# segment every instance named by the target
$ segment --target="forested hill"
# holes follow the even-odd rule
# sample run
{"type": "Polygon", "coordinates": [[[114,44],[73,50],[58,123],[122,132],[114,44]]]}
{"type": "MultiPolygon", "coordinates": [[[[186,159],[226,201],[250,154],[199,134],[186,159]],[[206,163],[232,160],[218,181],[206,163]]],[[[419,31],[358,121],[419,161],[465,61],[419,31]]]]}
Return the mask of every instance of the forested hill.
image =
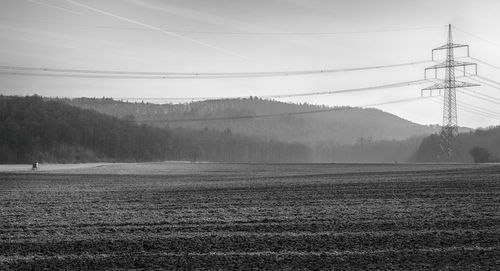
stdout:
{"type": "Polygon", "coordinates": [[[222,120],[178,122],[158,121],[159,120],[168,120],[237,117],[241,116],[310,111],[329,109],[329,107],[305,104],[294,104],[256,98],[238,99],[211,100],[184,104],[172,104],[130,103],[107,99],[98,99],[81,98],[64,101],[70,104],[83,108],[93,109],[99,112],[119,117],[132,116],[138,121],[157,120],[151,123],[158,126],[187,127],[197,129],[207,128],[222,131],[228,128],[235,133],[260,137],[267,139],[275,139],[290,142],[304,142],[308,143],[329,142],[336,144],[355,144],[357,139],[361,137],[368,137],[375,141],[380,140],[400,140],[419,135],[429,135],[436,131],[436,127],[416,124],[380,110],[343,107],[337,111],[300,115],[289,115],[285,116],[253,119],[222,120]]]}
{"type": "Polygon", "coordinates": [[[49,162],[131,161],[192,160],[234,162],[308,162],[311,158],[310,149],[305,145],[263,140],[234,134],[229,130],[219,132],[208,129],[197,131],[182,128],[174,129],[166,129],[137,124],[136,122],[106,115],[95,111],[78,108],[59,101],[44,99],[38,96],[24,97],[0,96],[0,163],[30,163],[34,161],[49,162]]]}
{"type": "MultiPolygon", "coordinates": [[[[472,132],[464,133],[459,134],[457,138],[453,157],[451,157],[451,161],[458,162],[498,162],[500,158],[500,126],[487,129],[479,129],[472,132]]],[[[423,139],[418,149],[413,156],[412,161],[419,162],[433,162],[444,161],[440,152],[439,141],[439,135],[435,134],[423,139]]]]}

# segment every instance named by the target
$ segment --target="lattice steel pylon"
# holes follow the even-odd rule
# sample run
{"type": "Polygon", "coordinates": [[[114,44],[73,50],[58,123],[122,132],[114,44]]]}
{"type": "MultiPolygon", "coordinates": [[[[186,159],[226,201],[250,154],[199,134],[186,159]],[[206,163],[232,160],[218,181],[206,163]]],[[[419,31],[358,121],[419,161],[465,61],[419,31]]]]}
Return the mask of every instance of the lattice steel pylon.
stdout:
{"type": "Polygon", "coordinates": [[[448,27],[448,43],[432,50],[432,60],[434,60],[434,51],[439,50],[446,50],[446,57],[445,62],[434,65],[425,69],[425,79],[427,79],[427,70],[434,70],[435,78],[437,78],[437,70],[444,68],[445,72],[444,81],[435,84],[429,87],[422,89],[422,96],[424,91],[429,90],[432,97],[432,90],[438,89],[440,94],[442,88],[444,91],[443,122],[440,137],[441,160],[447,161],[451,161],[454,153],[455,143],[458,132],[457,102],[456,97],[456,88],[478,86],[478,84],[469,83],[455,80],[455,69],[458,67],[463,67],[464,77],[466,74],[466,66],[475,66],[475,73],[477,76],[477,63],[472,63],[459,61],[455,61],[454,56],[454,48],[465,47],[467,48],[467,56],[469,56],[469,46],[467,45],[453,43],[451,24],[448,27]]]}

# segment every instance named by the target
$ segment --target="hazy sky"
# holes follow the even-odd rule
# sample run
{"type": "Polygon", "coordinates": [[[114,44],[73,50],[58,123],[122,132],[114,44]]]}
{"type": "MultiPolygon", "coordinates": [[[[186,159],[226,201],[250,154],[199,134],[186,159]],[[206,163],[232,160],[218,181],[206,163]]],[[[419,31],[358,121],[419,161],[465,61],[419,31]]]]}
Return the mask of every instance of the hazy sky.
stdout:
{"type": "MultiPolygon", "coordinates": [[[[459,0],[363,0],[338,1],[302,0],[119,0],[0,0],[0,65],[71,69],[183,72],[245,72],[348,68],[429,60],[431,49],[446,43],[446,25],[450,23],[472,34],[454,29],[454,41],[471,45],[471,56],[500,67],[500,1],[492,0],[463,1],[459,0]],[[261,35],[270,32],[352,32],[332,35],[261,35]],[[360,33],[370,31],[404,29],[414,30],[360,33]]],[[[423,79],[423,69],[433,63],[386,69],[329,74],[263,78],[211,79],[107,79],[32,77],[0,75],[0,93],[7,94],[77,97],[212,97],[257,96],[355,88],[423,79]]],[[[280,99],[286,101],[359,106],[420,96],[420,88],[431,84],[355,93],[280,99]]],[[[393,113],[415,122],[426,124],[440,124],[442,120],[442,104],[423,99],[406,103],[378,106],[382,110],[393,113]]],[[[499,125],[500,120],[470,113],[459,109],[459,125],[472,127],[499,125]]],[[[458,92],[458,102],[500,112],[499,106],[458,92]]],[[[500,70],[479,63],[479,74],[500,81],[500,70]]],[[[473,89],[490,96],[500,97],[500,90],[485,85],[473,89]]],[[[457,49],[455,54],[462,57],[465,52],[457,49]]]]}

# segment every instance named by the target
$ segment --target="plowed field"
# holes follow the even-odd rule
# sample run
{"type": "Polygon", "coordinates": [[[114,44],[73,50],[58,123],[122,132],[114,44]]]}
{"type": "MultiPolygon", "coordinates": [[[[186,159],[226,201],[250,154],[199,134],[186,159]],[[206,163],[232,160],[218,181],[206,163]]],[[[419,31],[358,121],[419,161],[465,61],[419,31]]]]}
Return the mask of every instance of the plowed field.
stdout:
{"type": "Polygon", "coordinates": [[[0,173],[0,270],[155,270],[159,269],[272,270],[280,269],[319,270],[395,270],[500,270],[500,166],[440,167],[408,166],[396,171],[393,167],[353,165],[347,170],[332,170],[336,165],[276,165],[262,172],[262,165],[230,165],[231,170],[220,170],[220,166],[191,174],[189,170],[180,174],[164,172],[160,174],[126,174],[43,172],[18,172],[0,173]]]}

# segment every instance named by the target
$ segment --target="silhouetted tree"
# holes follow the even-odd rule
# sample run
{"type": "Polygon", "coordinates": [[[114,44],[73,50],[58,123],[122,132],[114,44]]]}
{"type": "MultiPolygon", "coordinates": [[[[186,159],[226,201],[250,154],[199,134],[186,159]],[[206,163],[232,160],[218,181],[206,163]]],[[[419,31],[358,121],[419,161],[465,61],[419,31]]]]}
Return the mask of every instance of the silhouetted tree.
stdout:
{"type": "Polygon", "coordinates": [[[490,153],[487,149],[475,146],[469,152],[469,153],[473,158],[475,163],[481,163],[490,162],[491,158],[491,154],[490,153]]]}

